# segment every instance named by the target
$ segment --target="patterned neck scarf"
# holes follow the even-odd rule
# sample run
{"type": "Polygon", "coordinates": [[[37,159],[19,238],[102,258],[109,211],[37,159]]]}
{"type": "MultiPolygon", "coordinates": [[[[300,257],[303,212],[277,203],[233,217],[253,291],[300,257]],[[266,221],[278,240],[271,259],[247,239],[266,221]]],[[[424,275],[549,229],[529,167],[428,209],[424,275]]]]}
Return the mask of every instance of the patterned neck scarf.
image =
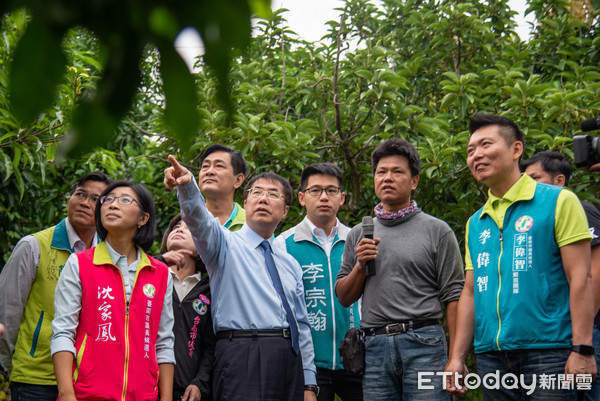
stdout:
{"type": "Polygon", "coordinates": [[[374,209],[375,214],[378,219],[387,220],[393,220],[398,219],[418,209],[417,204],[415,200],[411,200],[411,202],[409,206],[403,209],[398,210],[394,212],[384,212],[382,203],[379,203],[374,209]]]}

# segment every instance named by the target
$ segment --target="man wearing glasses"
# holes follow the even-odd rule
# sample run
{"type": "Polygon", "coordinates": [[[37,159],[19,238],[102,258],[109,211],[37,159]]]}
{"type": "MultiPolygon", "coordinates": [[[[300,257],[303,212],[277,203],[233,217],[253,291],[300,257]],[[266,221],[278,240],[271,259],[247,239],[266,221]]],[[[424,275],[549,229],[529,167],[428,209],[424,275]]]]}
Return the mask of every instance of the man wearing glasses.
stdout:
{"type": "Polygon", "coordinates": [[[65,262],[71,253],[81,251],[95,246],[98,242],[94,215],[96,204],[100,195],[111,181],[104,173],[93,172],[83,176],[72,187],[71,194],[67,199],[67,217],[54,226],[34,234],[25,236],[18,242],[0,275],[0,320],[6,324],[6,334],[0,338],[0,361],[4,369],[10,373],[10,385],[12,400],[40,400],[56,401],[58,393],[49,345],[52,333],[51,324],[54,313],[54,293],[57,281],[65,262]]]}
{"type": "Polygon", "coordinates": [[[293,193],[288,182],[276,173],[261,173],[249,181],[244,192],[244,206],[247,221],[239,231],[232,232],[221,225],[208,210],[204,198],[190,172],[179,164],[173,156],[168,156],[172,166],[166,169],[164,182],[167,189],[177,189],[183,219],[191,232],[197,249],[206,266],[210,279],[213,307],[213,325],[217,337],[212,397],[216,400],[316,400],[317,389],[313,347],[305,304],[301,268],[291,256],[272,244],[275,229],[288,212],[293,193]]]}
{"type": "Polygon", "coordinates": [[[341,361],[338,349],[348,329],[359,325],[360,316],[357,302],[347,309],[340,305],[333,291],[333,286],[340,267],[346,237],[350,229],[338,221],[337,213],[345,198],[345,194],[342,190],[342,170],[332,163],[316,163],[306,167],[301,174],[301,189],[298,195],[299,203],[306,208],[306,216],[302,222],[281,234],[275,242],[296,259],[302,267],[305,295],[312,337],[315,349],[315,364],[317,368],[317,382],[320,388],[319,401],[334,401],[336,393],[343,401],[354,400],[362,400],[362,376],[347,373],[341,361]]]}

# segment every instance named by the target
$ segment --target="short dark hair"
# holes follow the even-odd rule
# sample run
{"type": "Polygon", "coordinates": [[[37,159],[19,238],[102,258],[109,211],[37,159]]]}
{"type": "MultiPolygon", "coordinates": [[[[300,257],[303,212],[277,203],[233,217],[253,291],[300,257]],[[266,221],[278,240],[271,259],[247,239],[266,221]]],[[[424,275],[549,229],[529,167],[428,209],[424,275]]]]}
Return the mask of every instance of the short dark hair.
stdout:
{"type": "MultiPolygon", "coordinates": [[[[111,182],[111,184],[102,192],[101,197],[110,194],[115,188],[122,187],[129,187],[136,193],[141,211],[147,213],[149,216],[147,223],[139,229],[133,239],[134,243],[146,252],[149,251],[154,242],[156,230],[156,226],[155,205],[151,193],[142,185],[123,180],[111,182]]],[[[102,224],[101,217],[101,202],[97,202],[95,212],[95,217],[97,232],[100,239],[104,241],[107,235],[107,231],[102,224]]]]}
{"type": "Polygon", "coordinates": [[[471,117],[469,126],[469,130],[471,135],[476,131],[484,127],[494,125],[499,126],[499,133],[504,139],[508,145],[512,145],[513,143],[518,141],[523,144],[523,151],[524,151],[526,143],[524,135],[517,125],[511,120],[505,117],[499,115],[478,113],[471,117]]]}
{"type": "Polygon", "coordinates": [[[104,182],[106,185],[110,185],[112,181],[107,175],[101,172],[90,172],[80,177],[73,185],[71,189],[71,195],[73,195],[77,189],[77,188],[82,186],[88,181],[104,182]]]}
{"type": "Polygon", "coordinates": [[[557,176],[561,174],[565,177],[565,186],[568,186],[569,180],[573,169],[570,163],[564,159],[564,155],[560,152],[554,151],[543,151],[535,154],[526,160],[521,165],[521,172],[525,172],[526,168],[540,161],[542,167],[553,179],[557,176]]]}
{"type": "Polygon", "coordinates": [[[241,174],[246,175],[247,170],[248,166],[243,156],[237,151],[233,149],[223,145],[219,144],[213,144],[204,149],[200,157],[200,166],[202,166],[203,161],[211,154],[215,152],[225,152],[230,154],[231,160],[231,164],[235,175],[241,174]]]}
{"type": "MultiPolygon", "coordinates": [[[[168,252],[167,244],[168,238],[170,234],[174,229],[177,224],[182,220],[181,213],[179,213],[173,217],[170,222],[166,230],[163,235],[160,250],[161,255],[168,252]]],[[[205,266],[200,257],[197,255],[192,257],[195,262],[196,272],[206,272],[205,266]]]]}
{"type": "Polygon", "coordinates": [[[332,163],[328,162],[322,162],[309,165],[304,168],[301,174],[301,184],[300,188],[302,192],[305,190],[309,180],[310,176],[319,174],[332,176],[336,178],[338,182],[339,187],[342,188],[343,184],[342,179],[343,174],[341,169],[336,165],[332,163]]]}
{"type": "Polygon", "coordinates": [[[372,172],[375,173],[378,164],[381,159],[388,156],[397,156],[395,155],[403,156],[407,159],[412,176],[416,176],[420,174],[421,162],[419,155],[413,144],[406,140],[398,138],[391,138],[384,141],[377,146],[373,152],[371,157],[372,161],[372,172]]]}
{"type": "Polygon", "coordinates": [[[248,196],[248,190],[252,188],[255,182],[261,179],[280,183],[283,188],[285,204],[287,206],[291,205],[292,199],[292,188],[289,182],[281,176],[273,172],[263,172],[251,178],[248,182],[245,188],[244,193],[244,200],[246,200],[248,196]]]}

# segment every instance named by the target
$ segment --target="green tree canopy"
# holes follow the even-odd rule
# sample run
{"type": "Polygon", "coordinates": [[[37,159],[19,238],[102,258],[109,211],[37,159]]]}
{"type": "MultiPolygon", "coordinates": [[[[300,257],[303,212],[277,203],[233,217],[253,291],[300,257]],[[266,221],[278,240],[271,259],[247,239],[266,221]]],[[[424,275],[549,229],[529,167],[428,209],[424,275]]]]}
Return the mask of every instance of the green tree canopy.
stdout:
{"type": "MultiPolygon", "coordinates": [[[[560,150],[572,158],[571,141],[580,121],[600,114],[600,93],[598,15],[590,2],[583,16],[572,12],[572,3],[560,0],[529,2],[529,11],[536,15],[531,38],[523,42],[515,32],[514,14],[506,0],[455,2],[412,0],[384,0],[378,7],[366,0],[348,0],[341,9],[340,20],[328,22],[329,31],[319,43],[301,41],[287,26],[283,10],[276,11],[271,19],[258,21],[256,35],[246,47],[231,51],[227,73],[231,113],[218,98],[223,77],[207,67],[210,56],[198,58],[199,71],[181,93],[193,90],[196,99],[180,118],[196,113],[200,121],[188,146],[168,123],[171,93],[164,75],[164,49],[157,45],[138,50],[140,73],[131,78],[137,91],[114,106],[121,113],[104,146],[80,157],[72,157],[60,166],[53,162],[56,145],[73,125],[79,124],[77,114],[101,97],[100,85],[107,83],[106,45],[93,29],[70,29],[60,42],[68,65],[50,106],[25,129],[8,101],[13,77],[8,71],[28,21],[26,12],[13,12],[3,20],[0,63],[0,168],[4,181],[0,186],[0,244],[5,260],[18,238],[54,223],[63,216],[68,185],[76,175],[101,168],[115,178],[129,178],[147,185],[153,192],[158,206],[160,232],[178,209],[175,196],[162,188],[162,170],[167,166],[166,154],[173,153],[197,173],[197,158],[202,148],[216,141],[239,149],[251,165],[251,174],[271,169],[285,176],[297,189],[302,168],[309,163],[327,159],[343,167],[347,200],[340,217],[351,226],[372,210],[377,201],[372,190],[370,154],[377,143],[396,135],[416,144],[423,161],[421,179],[414,197],[425,211],[447,221],[462,241],[465,221],[485,200],[487,191],[472,178],[466,166],[467,125],[470,115],[479,112],[501,113],[521,125],[527,137],[526,157],[539,150],[560,150]]],[[[584,199],[598,202],[598,176],[577,169],[572,181],[574,191],[584,199]]],[[[296,202],[283,226],[297,223],[303,214],[296,202]]]]}

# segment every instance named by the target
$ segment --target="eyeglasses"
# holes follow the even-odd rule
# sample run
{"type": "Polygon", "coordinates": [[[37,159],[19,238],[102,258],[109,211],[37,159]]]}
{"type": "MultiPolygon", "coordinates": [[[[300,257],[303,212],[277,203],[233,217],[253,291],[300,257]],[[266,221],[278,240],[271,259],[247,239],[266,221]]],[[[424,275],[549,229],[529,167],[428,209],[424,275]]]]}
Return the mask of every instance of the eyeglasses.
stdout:
{"type": "Polygon", "coordinates": [[[312,186],[314,187],[307,188],[304,192],[308,193],[311,196],[318,197],[316,196],[321,196],[324,190],[325,192],[328,196],[335,196],[339,194],[341,190],[341,188],[333,186],[329,186],[325,188],[323,188],[319,186],[312,186]]]}
{"type": "Polygon", "coordinates": [[[101,204],[112,204],[116,199],[120,205],[129,205],[136,202],[141,209],[141,207],[140,203],[135,199],[132,197],[128,195],[118,196],[106,195],[108,196],[103,196],[99,199],[101,204]]]}
{"type": "Polygon", "coordinates": [[[266,190],[256,187],[258,188],[251,188],[247,190],[250,196],[257,198],[259,198],[263,196],[263,194],[267,193],[267,198],[273,200],[279,200],[279,199],[284,196],[277,191],[267,190],[266,190]]]}
{"type": "Polygon", "coordinates": [[[81,202],[85,202],[88,198],[95,204],[99,200],[100,196],[95,194],[90,195],[85,191],[81,190],[77,190],[73,195],[74,196],[81,202]]]}

